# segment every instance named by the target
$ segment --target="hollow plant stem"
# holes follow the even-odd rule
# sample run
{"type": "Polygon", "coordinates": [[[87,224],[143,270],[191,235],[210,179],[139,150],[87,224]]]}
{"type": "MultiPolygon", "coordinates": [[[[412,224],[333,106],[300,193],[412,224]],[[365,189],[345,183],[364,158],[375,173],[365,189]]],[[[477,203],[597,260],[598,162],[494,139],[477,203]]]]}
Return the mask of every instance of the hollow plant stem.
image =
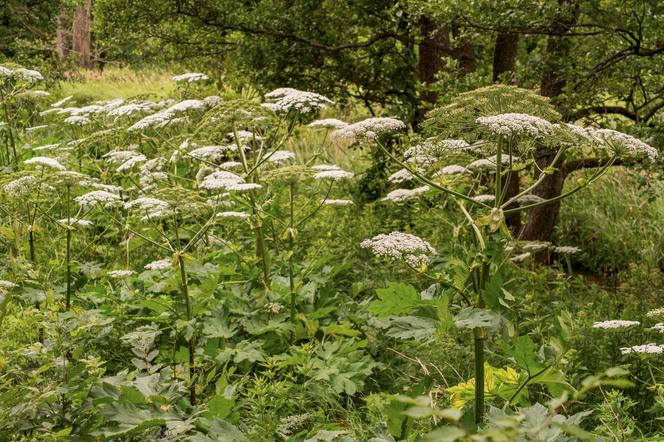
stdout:
{"type": "MultiPolygon", "coordinates": [[[[485,359],[484,350],[484,343],[486,336],[486,332],[484,328],[478,327],[473,330],[474,336],[475,376],[475,421],[478,425],[483,421],[485,408],[485,393],[484,389],[485,383],[484,363],[485,359]]],[[[490,265],[485,262],[478,271],[478,282],[477,287],[478,301],[477,305],[480,309],[485,307],[483,293],[489,275],[490,265]]]]}
{"type": "MultiPolygon", "coordinates": [[[[187,274],[184,259],[181,253],[178,253],[177,258],[180,272],[181,284],[181,293],[185,302],[187,322],[191,322],[193,316],[192,313],[192,308],[191,301],[188,290],[187,274]]],[[[187,341],[188,346],[189,372],[190,383],[189,387],[190,399],[190,404],[195,406],[196,398],[196,393],[194,379],[194,361],[195,341],[194,332],[187,341]]]]}
{"type": "Polygon", "coordinates": [[[70,216],[70,188],[69,184],[66,188],[66,195],[67,199],[66,204],[66,214],[67,218],[66,235],[66,287],[65,310],[68,311],[71,306],[71,242],[72,228],[70,216]]]}
{"type": "Polygon", "coordinates": [[[294,203],[295,183],[291,182],[290,185],[290,210],[288,238],[289,254],[288,262],[289,264],[289,272],[290,304],[290,316],[291,322],[295,322],[296,304],[296,296],[294,280],[294,267],[293,262],[295,226],[294,213],[294,203]]]}

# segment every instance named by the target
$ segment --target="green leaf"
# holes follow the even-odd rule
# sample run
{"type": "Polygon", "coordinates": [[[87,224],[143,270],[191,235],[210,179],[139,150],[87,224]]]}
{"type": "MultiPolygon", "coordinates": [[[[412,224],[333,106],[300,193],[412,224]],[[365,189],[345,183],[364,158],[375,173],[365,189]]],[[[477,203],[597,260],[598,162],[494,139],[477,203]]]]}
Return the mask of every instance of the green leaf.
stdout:
{"type": "Polygon", "coordinates": [[[387,333],[387,336],[399,339],[413,339],[422,342],[428,341],[436,334],[436,323],[433,319],[413,316],[404,316],[392,319],[390,328],[387,333]]]}
{"type": "Polygon", "coordinates": [[[462,329],[489,328],[496,328],[500,323],[502,318],[500,314],[487,309],[481,309],[471,307],[461,310],[454,319],[455,326],[462,329]]]}
{"type": "Polygon", "coordinates": [[[398,283],[393,282],[388,284],[388,288],[377,289],[376,292],[379,299],[370,303],[368,310],[372,313],[380,317],[384,317],[393,315],[396,316],[408,313],[418,306],[423,304],[420,295],[414,287],[408,284],[398,283]]]}
{"type": "Polygon", "coordinates": [[[513,356],[519,368],[526,370],[531,375],[535,374],[543,369],[544,365],[540,363],[538,356],[538,349],[528,334],[516,338],[512,357],[513,356]]]}
{"type": "Polygon", "coordinates": [[[437,429],[423,436],[422,441],[439,442],[453,442],[458,440],[466,435],[466,432],[462,429],[457,427],[449,426],[445,426],[437,429]]]}

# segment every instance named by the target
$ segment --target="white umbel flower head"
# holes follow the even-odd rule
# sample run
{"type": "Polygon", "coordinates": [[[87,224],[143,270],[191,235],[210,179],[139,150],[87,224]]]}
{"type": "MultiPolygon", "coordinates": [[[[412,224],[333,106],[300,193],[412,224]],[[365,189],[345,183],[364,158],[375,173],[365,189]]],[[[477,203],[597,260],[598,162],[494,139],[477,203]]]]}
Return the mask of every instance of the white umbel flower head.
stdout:
{"type": "Polygon", "coordinates": [[[392,260],[401,260],[413,267],[419,267],[424,264],[428,264],[430,260],[428,255],[435,254],[436,250],[426,241],[414,235],[395,231],[387,235],[381,234],[364,241],[360,244],[362,248],[369,249],[375,256],[388,258],[392,260]]]}
{"type": "Polygon", "coordinates": [[[24,176],[6,183],[3,187],[4,192],[14,197],[18,197],[34,192],[38,187],[38,181],[36,177],[29,175],[28,176],[24,176]]]}
{"type": "Polygon", "coordinates": [[[34,165],[41,168],[48,168],[55,169],[61,171],[65,171],[66,169],[59,161],[53,158],[45,157],[34,157],[30,159],[24,161],[24,164],[29,165],[34,165]]]}
{"type": "Polygon", "coordinates": [[[219,218],[244,219],[246,219],[250,217],[249,213],[244,212],[234,211],[224,211],[226,212],[221,212],[216,215],[219,218]]]}
{"type": "Polygon", "coordinates": [[[415,178],[407,169],[403,168],[388,177],[388,181],[397,184],[404,182],[413,180],[415,178]]]}
{"type": "Polygon", "coordinates": [[[128,159],[117,168],[116,172],[120,173],[127,170],[130,170],[136,166],[136,165],[147,161],[147,157],[142,154],[138,154],[128,159]]]}
{"type": "Polygon", "coordinates": [[[0,292],[1,290],[5,290],[6,291],[11,290],[17,287],[17,284],[14,283],[6,280],[0,280],[0,292]]]}
{"type": "Polygon", "coordinates": [[[650,344],[638,345],[630,347],[625,347],[620,349],[622,354],[642,353],[645,354],[659,354],[664,353],[664,345],[661,345],[653,343],[648,343],[650,344]]]}
{"type": "Polygon", "coordinates": [[[67,227],[71,227],[75,226],[82,227],[88,227],[92,225],[93,224],[91,221],[83,219],[75,218],[68,218],[70,219],[64,218],[66,219],[61,219],[57,222],[67,227]]]}
{"type": "Polygon", "coordinates": [[[36,83],[45,80],[43,76],[39,71],[23,68],[18,68],[13,70],[13,76],[21,79],[29,83],[36,83]]]}
{"type": "Polygon", "coordinates": [[[149,263],[144,266],[144,269],[149,270],[166,270],[171,268],[172,266],[172,259],[168,258],[164,258],[164,259],[153,261],[149,263]]]}
{"type": "Polygon", "coordinates": [[[206,74],[202,73],[185,73],[178,75],[172,77],[172,80],[176,82],[183,82],[192,83],[200,81],[206,81],[210,79],[206,74]]]}
{"type": "Polygon", "coordinates": [[[531,253],[530,252],[526,252],[515,256],[510,259],[513,262],[517,263],[522,262],[529,258],[531,255],[531,253]]]}
{"type": "Polygon", "coordinates": [[[328,170],[326,171],[322,171],[317,173],[313,175],[313,178],[319,180],[325,180],[340,181],[346,179],[352,179],[354,175],[353,173],[341,170],[328,170]]]}
{"type": "Polygon", "coordinates": [[[486,128],[491,132],[497,135],[508,136],[519,136],[523,135],[538,138],[552,135],[555,129],[554,125],[546,120],[532,115],[517,113],[507,113],[497,115],[477,118],[475,122],[486,128]]]}
{"type": "Polygon", "coordinates": [[[326,205],[337,206],[343,206],[352,205],[353,201],[352,200],[342,199],[327,199],[322,201],[322,204],[326,205]]]}
{"type": "Polygon", "coordinates": [[[73,199],[85,210],[89,209],[98,204],[106,208],[119,206],[122,202],[121,198],[117,194],[109,192],[105,190],[96,190],[84,194],[73,199]]]}
{"type": "Polygon", "coordinates": [[[328,171],[341,170],[340,166],[335,165],[321,164],[319,165],[315,165],[311,167],[311,169],[319,171],[328,171]]]}
{"type": "Polygon", "coordinates": [[[273,163],[277,163],[289,161],[295,159],[295,155],[293,152],[282,150],[280,150],[266,155],[267,161],[273,163]]]}
{"type": "Polygon", "coordinates": [[[136,272],[132,270],[113,270],[113,271],[106,272],[108,276],[115,279],[122,279],[127,278],[133,276],[136,272]]]}
{"type": "Polygon", "coordinates": [[[172,208],[169,203],[160,199],[152,197],[140,197],[124,204],[125,209],[136,209],[145,214],[142,219],[145,220],[162,218],[172,213],[172,208]]]}
{"type": "Polygon", "coordinates": [[[86,125],[91,123],[90,119],[84,116],[76,115],[74,115],[69,117],[64,120],[64,123],[72,125],[76,125],[81,126],[86,125]]]}
{"type": "Polygon", "coordinates": [[[291,88],[279,88],[265,95],[265,97],[268,102],[266,107],[278,113],[288,113],[292,111],[305,115],[317,113],[318,111],[326,108],[335,102],[322,95],[316,93],[303,91],[291,88]]]}
{"type": "Polygon", "coordinates": [[[654,325],[651,329],[655,330],[661,333],[664,333],[664,323],[658,323],[654,325]]]}
{"type": "Polygon", "coordinates": [[[664,318],[664,306],[660,308],[654,309],[647,312],[646,316],[650,318],[664,318]]]}
{"type": "Polygon", "coordinates": [[[418,197],[423,194],[429,191],[429,186],[423,186],[412,189],[397,189],[390,192],[382,199],[386,201],[398,202],[402,202],[418,197]]]}
{"type": "Polygon", "coordinates": [[[216,171],[205,177],[202,181],[200,185],[201,188],[209,190],[226,190],[230,185],[237,184],[245,182],[243,178],[231,172],[224,170],[219,170],[221,171],[216,171]]]}
{"type": "Polygon", "coordinates": [[[478,195],[471,198],[473,200],[480,203],[493,203],[495,200],[495,195],[485,194],[481,194],[483,195],[478,195]]]}
{"type": "Polygon", "coordinates": [[[611,148],[619,153],[624,153],[625,155],[640,158],[645,157],[652,161],[655,161],[659,155],[656,149],[644,142],[636,138],[618,131],[610,129],[598,129],[592,131],[592,135],[597,139],[608,145],[611,148]]]}
{"type": "Polygon", "coordinates": [[[545,199],[537,195],[531,194],[525,194],[516,199],[516,202],[522,205],[527,205],[540,203],[545,201],[545,199]]]}
{"type": "Polygon", "coordinates": [[[331,136],[336,139],[352,141],[358,141],[364,139],[369,140],[373,140],[382,135],[387,134],[406,131],[406,127],[405,123],[395,118],[387,117],[376,117],[366,119],[356,123],[345,126],[332,132],[331,136]]]}
{"type": "Polygon", "coordinates": [[[577,247],[571,246],[558,246],[553,249],[554,253],[561,254],[575,254],[581,252],[581,249],[577,247]]]}
{"type": "Polygon", "coordinates": [[[592,327],[596,329],[624,329],[634,327],[640,325],[640,321],[620,320],[606,320],[608,321],[595,322],[592,327]]]}
{"type": "Polygon", "coordinates": [[[331,118],[327,118],[329,119],[324,119],[316,120],[308,124],[308,128],[319,129],[340,129],[344,127],[348,126],[348,123],[337,119],[331,118]]]}
{"type": "Polygon", "coordinates": [[[469,172],[469,171],[466,167],[459,165],[449,165],[444,167],[439,171],[434,174],[434,177],[446,175],[452,175],[463,174],[469,172]]]}

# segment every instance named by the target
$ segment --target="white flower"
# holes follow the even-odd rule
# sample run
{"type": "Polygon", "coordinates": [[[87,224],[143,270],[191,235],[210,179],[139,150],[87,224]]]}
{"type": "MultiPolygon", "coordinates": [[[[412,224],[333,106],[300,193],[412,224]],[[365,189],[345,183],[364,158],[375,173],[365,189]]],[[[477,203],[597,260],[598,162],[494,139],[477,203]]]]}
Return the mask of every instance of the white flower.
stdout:
{"type": "Polygon", "coordinates": [[[341,206],[352,205],[353,201],[352,200],[342,199],[327,199],[322,201],[322,204],[327,205],[341,206]]]}
{"type": "Polygon", "coordinates": [[[267,161],[274,163],[289,161],[295,158],[295,153],[288,151],[281,150],[279,151],[275,151],[272,153],[266,155],[267,161]]]}
{"type": "Polygon", "coordinates": [[[322,95],[311,92],[301,91],[291,88],[279,88],[265,95],[265,97],[269,102],[273,111],[286,113],[293,111],[303,114],[312,114],[335,103],[322,95]]]}
{"type": "Polygon", "coordinates": [[[115,270],[107,272],[107,275],[111,277],[112,278],[118,279],[127,278],[135,274],[136,273],[132,270],[115,270]]]}
{"type": "Polygon", "coordinates": [[[259,184],[255,183],[232,183],[228,185],[224,188],[228,191],[233,191],[240,192],[260,189],[263,187],[259,184]]]}
{"type": "Polygon", "coordinates": [[[123,191],[123,188],[119,186],[105,184],[99,183],[89,180],[84,180],[79,182],[79,185],[86,187],[91,187],[101,189],[109,192],[116,193],[123,191]]]}
{"type": "Polygon", "coordinates": [[[407,169],[403,168],[388,177],[388,181],[389,181],[396,184],[404,182],[413,180],[415,178],[407,169]]]}
{"type": "Polygon", "coordinates": [[[457,139],[451,139],[439,140],[435,138],[429,138],[418,144],[410,147],[404,153],[404,157],[407,162],[416,164],[420,166],[427,166],[434,163],[446,155],[445,154],[472,151],[471,147],[466,141],[457,139]]]}
{"type": "Polygon", "coordinates": [[[161,218],[172,213],[171,210],[171,205],[167,202],[157,198],[149,197],[140,197],[124,204],[125,209],[129,209],[136,208],[145,214],[142,219],[143,220],[161,218]]]}
{"type": "Polygon", "coordinates": [[[37,178],[33,176],[24,176],[12,181],[6,183],[3,187],[4,192],[13,196],[17,197],[31,193],[37,189],[37,178]]]}
{"type": "Polygon", "coordinates": [[[59,163],[59,161],[53,158],[45,157],[35,157],[24,161],[24,164],[30,165],[34,165],[38,167],[46,167],[62,171],[65,171],[66,169],[63,165],[59,163]]]}
{"type": "Polygon", "coordinates": [[[315,165],[311,167],[313,170],[322,171],[337,171],[342,169],[340,167],[336,165],[321,164],[319,165],[315,165]]]}
{"type": "Polygon", "coordinates": [[[24,80],[25,81],[31,83],[35,83],[44,80],[44,79],[41,73],[35,70],[28,69],[22,68],[18,68],[13,70],[13,75],[24,80]]]}
{"type": "Polygon", "coordinates": [[[39,126],[34,126],[26,128],[25,131],[29,133],[37,131],[49,127],[48,125],[37,125],[39,126]]]}
{"type": "Polygon", "coordinates": [[[72,96],[68,96],[55,103],[51,104],[52,109],[53,108],[57,108],[60,107],[68,101],[72,99],[74,97],[72,96]]]}
{"type": "Polygon", "coordinates": [[[555,126],[551,123],[541,118],[532,115],[517,113],[506,113],[497,115],[477,118],[476,122],[495,134],[506,136],[510,136],[525,135],[537,138],[553,135],[555,126]]]}
{"type": "Polygon", "coordinates": [[[209,190],[226,190],[228,186],[244,182],[243,178],[231,172],[223,170],[219,170],[212,173],[204,178],[200,185],[201,188],[209,190]]]}
{"type": "Polygon", "coordinates": [[[0,280],[0,290],[7,290],[5,291],[11,290],[17,287],[17,284],[14,283],[6,280],[0,280]]]}
{"type": "Polygon", "coordinates": [[[51,150],[60,146],[59,142],[55,144],[53,144],[38,146],[33,148],[32,150],[35,151],[40,151],[51,150]]]}
{"type": "Polygon", "coordinates": [[[308,127],[318,129],[322,128],[323,129],[339,129],[348,126],[348,123],[337,119],[331,118],[327,118],[329,119],[324,119],[316,120],[307,125],[308,127]]]}
{"type": "Polygon", "coordinates": [[[487,159],[478,159],[469,164],[467,167],[472,170],[495,170],[496,166],[495,162],[493,162],[487,159]]]}
{"type": "Polygon", "coordinates": [[[133,150],[112,150],[102,156],[105,160],[111,163],[116,164],[120,164],[140,154],[133,150]]]}
{"type": "Polygon", "coordinates": [[[617,150],[623,150],[625,154],[637,157],[646,157],[653,161],[658,157],[658,153],[656,149],[640,140],[624,133],[609,129],[597,129],[592,131],[592,135],[606,144],[610,147],[617,150]]]}
{"type": "Polygon", "coordinates": [[[85,210],[86,210],[98,204],[100,204],[105,207],[115,207],[121,204],[121,198],[117,194],[109,192],[105,190],[98,190],[96,191],[92,191],[77,197],[73,199],[85,210]]]}
{"type": "Polygon", "coordinates": [[[481,195],[478,195],[471,198],[473,200],[482,203],[493,203],[495,200],[495,195],[485,194],[481,195]]]}
{"type": "Polygon", "coordinates": [[[596,322],[593,324],[592,328],[599,329],[612,329],[629,328],[640,325],[640,321],[618,320],[606,320],[608,321],[596,322]]]}
{"type": "Polygon", "coordinates": [[[620,349],[622,354],[640,353],[655,354],[659,354],[664,353],[664,345],[660,345],[653,343],[648,343],[650,344],[638,345],[630,347],[625,347],[620,349]]]}
{"type": "Polygon", "coordinates": [[[82,227],[88,227],[92,225],[93,224],[91,221],[83,219],[76,218],[72,218],[66,219],[67,218],[58,220],[59,223],[64,225],[67,226],[74,226],[74,225],[82,227]]]}
{"type": "Polygon", "coordinates": [[[206,74],[200,73],[185,73],[178,75],[172,77],[172,80],[176,82],[184,82],[191,83],[199,81],[206,81],[210,79],[206,74]]]}
{"type": "Polygon", "coordinates": [[[203,99],[206,105],[210,108],[212,108],[224,102],[223,98],[219,96],[215,95],[211,95],[213,96],[208,96],[203,99]]]}
{"type": "MultiPolygon", "coordinates": [[[[261,141],[262,137],[259,135],[249,131],[243,130],[238,130],[237,133],[237,138],[239,139],[240,143],[244,143],[252,141],[261,141]]],[[[235,134],[232,132],[226,133],[226,137],[232,140],[236,139],[235,138],[235,134]]]]}
{"type": "Polygon", "coordinates": [[[647,312],[646,316],[650,318],[664,318],[664,306],[660,308],[654,309],[647,312]]]}
{"type": "Polygon", "coordinates": [[[147,157],[146,156],[142,154],[138,154],[128,159],[116,169],[116,172],[120,173],[126,170],[130,170],[131,169],[138,164],[146,161],[147,157]]]}
{"type": "Polygon", "coordinates": [[[128,116],[137,113],[151,111],[152,107],[151,103],[131,103],[116,108],[108,112],[108,116],[113,117],[119,118],[124,116],[128,116]]]}
{"type": "Polygon", "coordinates": [[[201,110],[207,107],[204,101],[195,99],[190,99],[174,104],[165,111],[172,113],[185,112],[191,110],[201,110]]]}
{"type": "Polygon", "coordinates": [[[224,169],[231,169],[236,168],[242,166],[242,164],[241,162],[233,161],[226,161],[228,162],[221,163],[219,166],[219,168],[224,169]]]}
{"type": "Polygon", "coordinates": [[[530,257],[531,255],[531,253],[530,252],[526,252],[515,256],[511,258],[511,261],[516,263],[524,261],[530,257]]]}
{"type": "Polygon", "coordinates": [[[346,179],[351,179],[354,175],[353,173],[341,170],[328,170],[326,171],[322,171],[317,173],[313,175],[313,178],[319,180],[329,180],[338,181],[346,179]]]}
{"type": "Polygon", "coordinates": [[[86,125],[92,122],[90,121],[92,120],[84,116],[74,115],[65,119],[64,122],[68,124],[75,125],[86,125]]]}
{"type": "Polygon", "coordinates": [[[187,155],[196,159],[200,160],[215,161],[221,159],[225,154],[232,149],[228,146],[211,145],[209,146],[204,146],[193,150],[187,153],[187,155]]]}
{"type": "Polygon", "coordinates": [[[658,323],[654,325],[651,329],[655,330],[661,333],[664,333],[664,323],[658,323]]]}
{"type": "Polygon", "coordinates": [[[466,167],[458,165],[449,165],[444,167],[433,175],[435,177],[445,175],[450,175],[461,174],[469,172],[469,171],[466,167]]]}
{"type": "Polygon", "coordinates": [[[405,123],[395,118],[385,117],[369,118],[333,131],[331,134],[332,138],[353,141],[363,139],[372,140],[381,135],[397,132],[405,131],[406,127],[405,123]]]}
{"type": "Polygon", "coordinates": [[[417,197],[425,193],[429,190],[429,186],[422,186],[417,188],[411,189],[397,189],[390,192],[382,199],[384,200],[396,202],[401,202],[409,200],[417,197]]]}
{"type": "Polygon", "coordinates": [[[575,254],[580,252],[581,250],[580,248],[572,246],[558,246],[553,249],[554,253],[563,254],[575,254]]]}
{"type": "Polygon", "coordinates": [[[364,241],[360,244],[362,248],[368,249],[375,255],[379,257],[385,257],[394,260],[403,260],[413,267],[418,267],[429,262],[428,254],[435,254],[436,250],[429,243],[414,235],[395,231],[387,235],[381,234],[364,241]]]}
{"type": "Polygon", "coordinates": [[[523,250],[527,250],[533,252],[544,250],[550,247],[551,243],[547,241],[524,241],[519,244],[523,250]]]}
{"type": "Polygon", "coordinates": [[[149,270],[166,270],[171,268],[172,266],[172,259],[168,258],[164,258],[164,259],[153,261],[149,263],[144,266],[144,269],[149,270]]]}
{"type": "Polygon", "coordinates": [[[229,211],[224,211],[226,212],[221,212],[216,215],[217,217],[222,218],[228,218],[245,219],[249,218],[249,214],[245,212],[229,211]]]}
{"type": "Polygon", "coordinates": [[[525,194],[516,199],[516,202],[523,205],[527,205],[540,203],[545,201],[545,199],[537,195],[531,194],[525,194]]]}

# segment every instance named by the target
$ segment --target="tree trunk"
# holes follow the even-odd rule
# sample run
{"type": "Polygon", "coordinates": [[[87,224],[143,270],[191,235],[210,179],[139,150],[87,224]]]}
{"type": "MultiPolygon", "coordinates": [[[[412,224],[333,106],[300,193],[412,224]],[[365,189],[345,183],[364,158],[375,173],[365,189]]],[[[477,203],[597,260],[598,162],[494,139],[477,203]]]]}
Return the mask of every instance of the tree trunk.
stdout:
{"type": "Polygon", "coordinates": [[[91,44],[92,0],[85,0],[85,2],[75,10],[72,22],[72,51],[76,54],[80,66],[88,69],[92,67],[91,50],[91,44]]]}
{"type": "Polygon", "coordinates": [[[499,32],[496,37],[493,58],[493,82],[498,82],[502,74],[514,71],[519,43],[519,33],[499,32]]]}
{"type": "Polygon", "coordinates": [[[422,16],[419,20],[420,31],[422,35],[423,39],[419,46],[418,70],[419,80],[422,84],[422,89],[420,93],[421,100],[428,103],[435,104],[437,99],[437,94],[427,87],[436,80],[436,75],[443,67],[443,58],[450,53],[450,46],[449,29],[447,25],[441,26],[435,23],[428,17],[422,16]]]}
{"type": "Polygon", "coordinates": [[[57,18],[56,39],[55,53],[57,58],[58,62],[62,62],[66,58],[70,45],[69,43],[70,37],[68,34],[67,25],[68,18],[69,18],[62,8],[57,18]]]}
{"type": "MultiPolygon", "coordinates": [[[[561,64],[567,60],[570,52],[570,41],[566,35],[578,19],[578,0],[558,0],[558,10],[550,29],[551,34],[548,38],[546,52],[545,64],[541,80],[541,94],[553,99],[554,103],[564,90],[565,80],[561,64]]],[[[560,208],[560,201],[529,210],[527,224],[521,232],[520,238],[524,240],[532,240],[549,241],[552,235],[560,208]]],[[[560,162],[553,173],[549,175],[534,189],[533,193],[546,199],[552,198],[560,195],[564,186],[565,174],[561,166],[565,158],[560,158],[560,162]]],[[[550,149],[540,149],[534,154],[540,170],[549,166],[555,155],[550,149]]],[[[535,258],[541,262],[546,256],[539,255],[535,258]]]]}
{"type": "Polygon", "coordinates": [[[459,63],[460,68],[461,66],[462,75],[466,75],[475,71],[477,66],[475,51],[468,38],[462,35],[462,30],[458,25],[457,20],[452,20],[452,34],[455,39],[458,40],[453,52],[453,56],[459,63]]]}

